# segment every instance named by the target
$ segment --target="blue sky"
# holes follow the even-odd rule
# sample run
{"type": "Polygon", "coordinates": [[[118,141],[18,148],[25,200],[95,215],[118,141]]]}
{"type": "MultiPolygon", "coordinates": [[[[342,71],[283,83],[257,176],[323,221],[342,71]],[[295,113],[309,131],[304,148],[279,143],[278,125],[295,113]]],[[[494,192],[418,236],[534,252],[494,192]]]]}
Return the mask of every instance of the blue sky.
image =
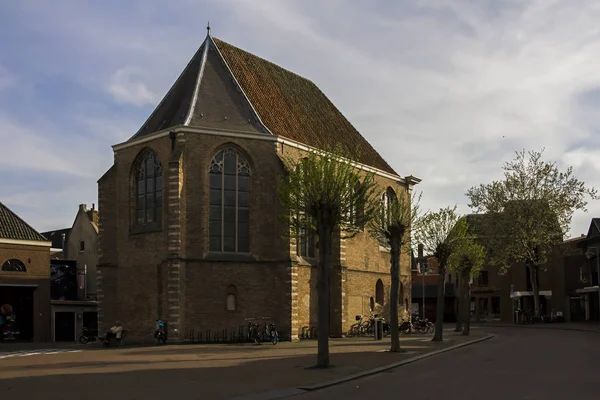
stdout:
{"type": "MultiPolygon", "coordinates": [[[[40,231],[70,227],[80,204],[97,202],[97,179],[112,165],[112,145],[127,140],[140,126],[176,78],[206,36],[205,23],[210,20],[213,35],[274,62],[314,81],[401,175],[414,175],[423,179],[424,205],[432,209],[457,203],[463,213],[469,211],[464,193],[470,186],[500,178],[502,163],[512,158],[514,150],[546,148],[545,156],[563,166],[572,165],[581,180],[600,188],[600,117],[597,111],[600,100],[600,6],[594,1],[498,1],[422,0],[418,1],[300,0],[172,0],[168,2],[153,0],[72,0],[36,1],[0,2],[0,199],[40,231]]],[[[600,202],[590,202],[588,214],[576,213],[571,227],[573,236],[586,232],[591,217],[600,215],[600,202]]]]}

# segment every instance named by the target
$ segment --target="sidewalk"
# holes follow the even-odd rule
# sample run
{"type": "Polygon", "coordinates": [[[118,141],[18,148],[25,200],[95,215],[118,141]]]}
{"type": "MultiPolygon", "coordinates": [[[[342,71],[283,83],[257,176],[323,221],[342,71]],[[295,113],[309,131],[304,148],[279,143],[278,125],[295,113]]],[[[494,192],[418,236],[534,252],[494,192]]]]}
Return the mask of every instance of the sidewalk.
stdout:
{"type": "Polygon", "coordinates": [[[506,322],[497,321],[489,322],[482,321],[478,322],[472,322],[472,326],[483,328],[488,327],[507,327],[516,328],[539,329],[573,330],[578,331],[587,331],[600,333],[600,323],[596,322],[591,322],[587,323],[583,322],[577,323],[578,322],[560,323],[546,323],[524,324],[517,324],[506,322]]]}
{"type": "MultiPolygon", "coordinates": [[[[431,342],[431,335],[400,336],[404,353],[389,353],[389,340],[376,341],[371,338],[330,339],[331,368],[324,370],[311,368],[316,362],[317,341],[309,340],[292,343],[284,342],[274,346],[267,343],[261,346],[245,345],[198,345],[111,349],[104,351],[90,351],[4,359],[0,368],[0,396],[3,400],[39,397],[42,387],[45,400],[62,399],[73,393],[85,392],[88,400],[114,397],[115,389],[128,398],[145,398],[177,395],[178,400],[203,398],[220,399],[299,387],[307,388],[325,382],[339,379],[391,364],[409,360],[421,355],[485,337],[485,333],[478,329],[467,337],[444,331],[446,340],[442,343],[431,342]],[[76,380],[66,375],[78,375],[76,380]],[[69,381],[69,385],[64,385],[65,380],[69,381]],[[86,390],[93,387],[93,392],[86,390]]],[[[264,399],[270,398],[264,393],[259,398],[264,399]]]]}

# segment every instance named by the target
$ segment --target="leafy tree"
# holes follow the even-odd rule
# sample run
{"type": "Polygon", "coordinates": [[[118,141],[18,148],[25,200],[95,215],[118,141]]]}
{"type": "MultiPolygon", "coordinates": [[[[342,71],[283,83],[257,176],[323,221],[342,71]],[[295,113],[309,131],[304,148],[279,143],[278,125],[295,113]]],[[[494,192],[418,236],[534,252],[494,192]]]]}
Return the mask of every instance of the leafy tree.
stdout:
{"type": "Polygon", "coordinates": [[[400,352],[398,307],[400,278],[400,257],[403,250],[410,246],[411,230],[419,219],[419,205],[422,194],[417,195],[415,191],[411,197],[406,191],[397,195],[388,189],[376,209],[375,217],[371,219],[368,228],[372,235],[390,249],[390,272],[391,278],[390,301],[391,352],[400,352]]]}
{"type": "Polygon", "coordinates": [[[288,228],[285,235],[297,238],[301,233],[314,232],[318,234],[318,280],[317,284],[318,304],[318,319],[317,324],[318,346],[317,367],[326,368],[330,366],[329,347],[328,342],[330,330],[329,319],[330,276],[333,237],[339,231],[344,237],[349,238],[361,231],[365,223],[372,219],[376,212],[374,175],[361,172],[353,164],[350,157],[338,149],[325,152],[313,150],[307,152],[307,156],[299,162],[291,158],[283,159],[287,176],[278,184],[279,198],[285,210],[279,217],[288,228]]]}
{"type": "Polygon", "coordinates": [[[539,271],[547,262],[551,254],[565,238],[575,209],[586,211],[587,197],[597,198],[596,189],[586,187],[584,183],[575,177],[571,166],[564,172],[560,171],[555,162],[542,161],[543,149],[541,151],[517,152],[515,158],[503,166],[504,179],[473,187],[465,193],[470,200],[469,206],[477,213],[483,213],[486,245],[489,249],[492,261],[504,271],[514,264],[523,263],[528,266],[534,295],[535,316],[540,317],[540,306],[538,277],[539,271]]]}
{"type": "Polygon", "coordinates": [[[443,341],[443,333],[444,298],[445,284],[445,277],[448,264],[450,258],[457,250],[467,233],[467,224],[465,219],[460,217],[456,211],[457,206],[440,209],[439,211],[427,213],[421,220],[418,225],[417,234],[417,240],[424,245],[425,251],[432,255],[437,259],[439,272],[435,332],[433,341],[443,341]]]}
{"type": "Polygon", "coordinates": [[[460,243],[457,247],[456,251],[450,256],[448,261],[450,269],[459,275],[459,300],[457,320],[457,327],[460,327],[464,335],[469,335],[470,329],[470,283],[471,279],[479,275],[486,261],[486,254],[485,249],[481,244],[477,243],[476,239],[470,231],[460,243]]]}

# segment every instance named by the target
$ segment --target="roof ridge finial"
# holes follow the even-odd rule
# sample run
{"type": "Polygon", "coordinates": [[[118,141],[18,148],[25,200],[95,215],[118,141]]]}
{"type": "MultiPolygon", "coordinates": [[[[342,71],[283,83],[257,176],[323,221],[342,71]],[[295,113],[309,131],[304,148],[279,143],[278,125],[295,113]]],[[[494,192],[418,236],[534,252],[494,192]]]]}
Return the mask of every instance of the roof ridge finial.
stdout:
{"type": "Polygon", "coordinates": [[[208,21],[207,26],[207,36],[210,36],[210,21],[208,21]]]}

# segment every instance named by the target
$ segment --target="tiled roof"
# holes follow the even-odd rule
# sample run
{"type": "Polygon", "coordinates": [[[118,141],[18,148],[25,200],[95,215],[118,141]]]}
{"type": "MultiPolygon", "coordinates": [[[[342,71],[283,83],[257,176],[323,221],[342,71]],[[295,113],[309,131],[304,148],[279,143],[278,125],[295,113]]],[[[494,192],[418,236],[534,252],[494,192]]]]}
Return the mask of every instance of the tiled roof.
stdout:
{"type": "Polygon", "coordinates": [[[273,133],[319,149],[327,149],[340,145],[363,163],[393,174],[397,174],[368,142],[351,124],[313,82],[259,57],[231,45],[213,37],[214,41],[237,80],[257,112],[262,121],[273,133]]]}
{"type": "Polygon", "coordinates": [[[19,217],[11,210],[0,201],[0,238],[5,239],[37,241],[46,241],[48,240],[19,217]]]}
{"type": "MultiPolygon", "coordinates": [[[[218,48],[220,62],[227,66],[243,91],[256,113],[266,128],[274,134],[318,149],[327,150],[339,146],[362,164],[368,165],[392,174],[398,175],[393,169],[341,113],[317,86],[311,81],[257,56],[229,44],[221,40],[209,36],[197,52],[164,98],[141,128],[130,140],[161,130],[177,126],[186,125],[202,128],[217,126],[210,113],[199,114],[199,110],[218,106],[226,102],[232,101],[234,90],[223,94],[224,86],[219,86],[221,94],[215,93],[215,79],[221,79],[212,52],[218,48]],[[206,103],[209,96],[215,104],[206,103]],[[210,51],[203,51],[208,44],[210,51]],[[193,95],[197,87],[198,93],[193,95]],[[191,117],[186,121],[188,113],[191,117]]],[[[237,130],[252,130],[253,118],[244,117],[247,125],[237,124],[237,130]]],[[[222,122],[219,126],[226,130],[226,123],[222,122]]],[[[236,107],[241,110],[246,108],[237,103],[236,107]]]]}

